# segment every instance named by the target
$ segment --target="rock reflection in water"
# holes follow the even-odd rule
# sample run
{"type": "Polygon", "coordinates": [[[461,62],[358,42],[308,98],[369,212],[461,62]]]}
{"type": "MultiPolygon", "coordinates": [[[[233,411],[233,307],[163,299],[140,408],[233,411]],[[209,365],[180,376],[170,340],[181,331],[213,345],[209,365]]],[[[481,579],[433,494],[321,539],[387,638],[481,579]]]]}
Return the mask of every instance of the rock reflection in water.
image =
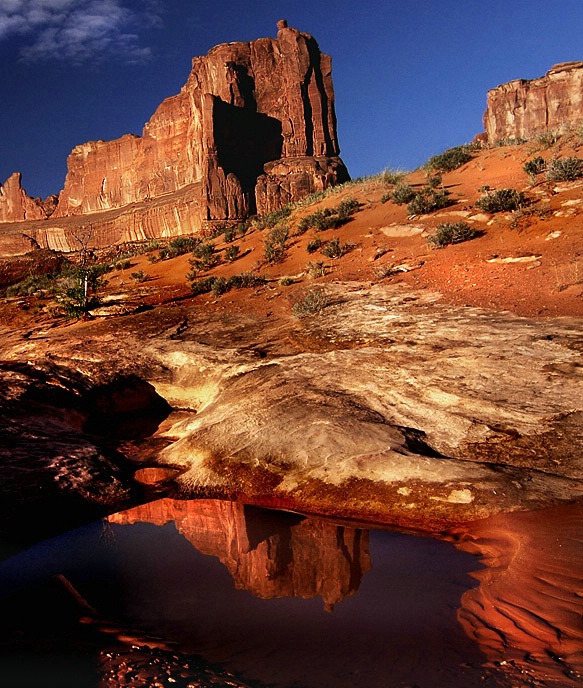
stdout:
{"type": "Polygon", "coordinates": [[[166,499],[138,507],[110,517],[110,522],[122,525],[143,522],[159,525],[174,522],[177,530],[201,553],[217,557],[229,571],[238,589],[248,590],[258,597],[266,599],[279,597],[322,598],[325,609],[331,611],[337,603],[358,590],[363,575],[371,568],[368,531],[334,524],[287,513],[276,512],[231,502],[205,500],[197,501],[175,501],[166,499]]]}

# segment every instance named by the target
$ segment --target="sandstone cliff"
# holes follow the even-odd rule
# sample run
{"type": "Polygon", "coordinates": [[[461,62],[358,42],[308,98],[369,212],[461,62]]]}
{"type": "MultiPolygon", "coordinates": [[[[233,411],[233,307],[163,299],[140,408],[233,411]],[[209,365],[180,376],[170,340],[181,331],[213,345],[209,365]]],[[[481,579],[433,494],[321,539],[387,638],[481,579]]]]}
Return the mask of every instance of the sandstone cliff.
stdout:
{"type": "Polygon", "coordinates": [[[180,93],[163,101],[138,137],[129,134],[112,141],[94,141],[77,146],[69,156],[67,177],[56,208],[45,209],[40,202],[29,199],[16,181],[9,186],[11,202],[0,200],[0,222],[20,222],[50,217],[49,222],[7,227],[0,237],[0,252],[6,255],[29,249],[32,241],[43,247],[75,251],[72,231],[81,222],[91,222],[98,247],[118,242],[193,233],[203,229],[207,221],[240,220],[255,212],[263,214],[306,195],[350,178],[339,156],[330,57],[321,53],[314,38],[287,26],[286,21],[280,21],[277,38],[263,38],[251,42],[227,43],[214,47],[206,56],[194,58],[189,78],[180,93]]]}
{"type": "Polygon", "coordinates": [[[528,139],[547,130],[562,130],[583,120],[583,62],[569,62],[556,65],[542,78],[531,80],[514,80],[488,91],[487,107],[484,117],[484,126],[489,142],[493,143],[505,139],[528,139]]]}
{"type": "Polygon", "coordinates": [[[57,196],[49,196],[44,202],[39,198],[34,199],[27,195],[21,184],[21,173],[15,172],[6,181],[4,185],[0,184],[0,222],[15,222],[27,220],[33,220],[44,219],[52,214],[57,204],[57,196]]]}

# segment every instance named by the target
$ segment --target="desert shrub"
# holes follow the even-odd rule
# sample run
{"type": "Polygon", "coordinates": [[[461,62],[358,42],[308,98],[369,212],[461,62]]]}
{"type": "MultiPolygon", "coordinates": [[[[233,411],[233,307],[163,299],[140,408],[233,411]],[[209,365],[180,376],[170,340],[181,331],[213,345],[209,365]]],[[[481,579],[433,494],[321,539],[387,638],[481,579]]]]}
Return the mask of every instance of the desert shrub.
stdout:
{"type": "Polygon", "coordinates": [[[137,282],[142,283],[146,281],[150,278],[150,276],[142,270],[139,270],[134,272],[130,274],[130,278],[137,282]]]}
{"type": "Polygon", "coordinates": [[[553,182],[560,181],[573,181],[583,176],[583,159],[575,157],[568,157],[551,160],[547,166],[546,179],[553,182]]]}
{"type": "Polygon", "coordinates": [[[234,262],[239,255],[240,251],[240,247],[237,245],[229,245],[225,250],[225,259],[229,262],[234,262]]]}
{"type": "Polygon", "coordinates": [[[265,284],[267,280],[264,276],[255,274],[251,272],[244,272],[239,274],[231,276],[228,280],[229,288],[249,288],[261,286],[265,284]]]}
{"type": "Polygon", "coordinates": [[[393,191],[391,196],[391,200],[398,205],[404,205],[410,202],[415,196],[415,191],[410,185],[406,184],[398,184],[393,191]]]}
{"type": "Polygon", "coordinates": [[[491,213],[506,211],[511,211],[519,209],[525,202],[524,194],[512,188],[504,188],[502,189],[488,191],[480,198],[475,203],[476,207],[484,212],[491,213]]]}
{"type": "Polygon", "coordinates": [[[224,240],[226,243],[230,243],[236,239],[237,235],[237,228],[233,226],[229,227],[226,227],[223,232],[224,240]]]}
{"type": "Polygon", "coordinates": [[[254,224],[260,230],[273,228],[279,223],[286,219],[291,215],[293,208],[292,204],[288,204],[280,209],[268,213],[254,220],[254,224]]]}
{"type": "Polygon", "coordinates": [[[402,182],[406,176],[407,172],[400,170],[395,170],[388,168],[381,173],[380,178],[383,183],[387,185],[394,185],[398,184],[402,182]]]}
{"type": "Polygon", "coordinates": [[[541,173],[545,170],[546,164],[545,160],[540,156],[534,158],[525,162],[523,166],[523,169],[526,174],[530,176],[535,176],[541,173]]]}
{"type": "Polygon", "coordinates": [[[341,221],[345,221],[355,213],[359,210],[360,205],[356,199],[352,197],[350,197],[340,202],[340,204],[334,209],[338,217],[341,221]]]}
{"type": "Polygon", "coordinates": [[[293,285],[294,281],[293,277],[289,276],[283,276],[279,279],[278,283],[282,286],[288,286],[293,285]]]}
{"type": "Polygon", "coordinates": [[[219,262],[219,258],[216,253],[215,247],[213,243],[206,241],[198,244],[193,251],[193,258],[189,261],[192,267],[197,270],[206,270],[212,268],[219,262]]]}
{"type": "Polygon", "coordinates": [[[321,239],[319,237],[315,237],[308,242],[306,249],[309,254],[313,253],[320,249],[323,243],[321,239]]]}
{"type": "Polygon", "coordinates": [[[385,192],[381,197],[381,203],[385,203],[391,200],[392,200],[392,193],[390,192],[385,192]]]}
{"type": "Polygon", "coordinates": [[[287,224],[278,224],[271,229],[264,241],[264,253],[266,262],[269,264],[281,263],[285,258],[287,245],[287,241],[289,234],[289,229],[287,224]]]}
{"type": "Polygon", "coordinates": [[[325,308],[330,305],[331,301],[330,298],[323,289],[313,288],[306,292],[300,300],[295,303],[292,308],[293,314],[299,318],[303,318],[320,313],[325,308]]]}
{"type": "Polygon", "coordinates": [[[131,261],[128,257],[124,259],[119,260],[114,264],[114,268],[117,270],[122,270],[129,269],[131,266],[131,261]]]}
{"type": "Polygon", "coordinates": [[[230,286],[227,279],[224,277],[216,277],[213,281],[211,285],[211,291],[214,296],[219,296],[225,293],[229,290],[230,286]]]}
{"type": "Polygon", "coordinates": [[[306,266],[306,272],[310,278],[315,279],[326,275],[326,267],[323,261],[313,262],[310,261],[306,266]]]}
{"type": "Polygon", "coordinates": [[[241,237],[245,235],[250,227],[251,227],[252,221],[249,219],[238,224],[236,230],[237,234],[241,237]]]}
{"type": "Polygon", "coordinates": [[[50,294],[54,293],[56,286],[56,275],[30,275],[19,283],[7,287],[6,291],[6,295],[10,297],[21,296],[31,296],[38,292],[42,292],[50,294]]]}
{"type": "Polygon", "coordinates": [[[429,160],[426,165],[427,168],[438,172],[447,172],[455,170],[472,159],[472,156],[469,151],[469,146],[459,146],[447,150],[443,153],[438,155],[432,156],[429,160]]]}
{"type": "Polygon", "coordinates": [[[180,236],[174,239],[164,248],[159,251],[159,260],[166,260],[180,256],[193,251],[200,243],[200,238],[180,236]]]}
{"type": "Polygon", "coordinates": [[[349,251],[353,246],[350,244],[341,244],[338,238],[334,238],[326,243],[321,250],[322,254],[327,257],[333,259],[339,258],[349,251]]]}
{"type": "Polygon", "coordinates": [[[206,293],[210,293],[214,281],[218,278],[210,276],[205,278],[197,279],[196,278],[190,279],[190,286],[194,296],[206,293]]]}
{"type": "Polygon", "coordinates": [[[412,199],[407,205],[408,214],[415,215],[426,214],[451,205],[451,201],[448,197],[450,193],[446,190],[438,191],[429,187],[423,187],[420,191],[416,193],[412,199]]]}
{"type": "Polygon", "coordinates": [[[542,132],[535,137],[535,142],[539,147],[544,149],[549,148],[556,144],[560,137],[559,133],[552,130],[548,130],[543,132],[542,132]]]}
{"type": "Polygon", "coordinates": [[[427,180],[427,186],[432,189],[436,189],[438,187],[442,184],[442,177],[439,173],[435,175],[430,175],[427,180]]]}
{"type": "Polygon", "coordinates": [[[478,232],[465,222],[459,222],[455,223],[442,223],[437,226],[435,234],[427,238],[428,243],[437,247],[443,247],[448,245],[460,243],[474,238],[478,236],[478,232]]]}

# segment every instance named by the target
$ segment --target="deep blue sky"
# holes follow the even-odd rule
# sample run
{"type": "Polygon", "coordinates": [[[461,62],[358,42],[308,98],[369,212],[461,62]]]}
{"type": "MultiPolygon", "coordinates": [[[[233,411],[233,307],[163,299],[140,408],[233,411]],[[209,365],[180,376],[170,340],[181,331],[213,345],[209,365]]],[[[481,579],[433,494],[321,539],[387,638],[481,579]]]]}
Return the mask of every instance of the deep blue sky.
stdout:
{"type": "Polygon", "coordinates": [[[227,0],[0,0],[0,183],[16,170],[23,173],[23,185],[31,195],[45,196],[63,188],[67,155],[75,145],[90,140],[115,138],[129,132],[138,134],[163,98],[178,92],[188,76],[191,57],[204,54],[215,44],[276,35],[276,20],[286,18],[290,25],[314,35],[323,51],[332,55],[340,145],[345,162],[353,176],[375,173],[388,166],[412,169],[448,147],[469,141],[481,130],[487,90],[510,79],[541,77],[554,63],[583,59],[583,0],[337,0],[330,2],[299,0],[260,0],[244,3],[227,0]]]}

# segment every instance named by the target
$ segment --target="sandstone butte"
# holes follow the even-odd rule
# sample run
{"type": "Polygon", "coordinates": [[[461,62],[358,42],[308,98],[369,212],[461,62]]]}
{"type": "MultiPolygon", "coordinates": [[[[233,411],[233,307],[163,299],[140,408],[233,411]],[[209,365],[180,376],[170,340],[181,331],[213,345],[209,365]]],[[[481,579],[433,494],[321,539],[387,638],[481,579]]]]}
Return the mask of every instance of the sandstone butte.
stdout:
{"type": "Polygon", "coordinates": [[[487,107],[484,117],[484,126],[488,142],[493,143],[506,140],[527,140],[547,131],[560,132],[572,127],[580,125],[583,121],[583,61],[559,63],[550,69],[545,76],[531,80],[517,79],[499,86],[489,91],[487,98],[487,107]]]}
{"type": "Polygon", "coordinates": [[[37,247],[68,251],[80,248],[73,235],[80,225],[91,224],[95,246],[101,247],[125,241],[202,232],[209,223],[240,220],[256,213],[263,214],[350,177],[339,155],[330,56],[321,53],[314,37],[289,27],[284,20],[279,22],[277,39],[263,38],[249,42],[225,43],[212,48],[206,56],[193,58],[191,73],[180,93],[163,101],[144,128],[141,137],[129,134],[112,141],[93,141],[77,146],[69,156],[64,187],[55,206],[54,199],[30,199],[21,187],[19,174],[13,175],[0,190],[0,223],[26,223],[6,227],[0,234],[0,255],[14,255],[37,247]]]}

